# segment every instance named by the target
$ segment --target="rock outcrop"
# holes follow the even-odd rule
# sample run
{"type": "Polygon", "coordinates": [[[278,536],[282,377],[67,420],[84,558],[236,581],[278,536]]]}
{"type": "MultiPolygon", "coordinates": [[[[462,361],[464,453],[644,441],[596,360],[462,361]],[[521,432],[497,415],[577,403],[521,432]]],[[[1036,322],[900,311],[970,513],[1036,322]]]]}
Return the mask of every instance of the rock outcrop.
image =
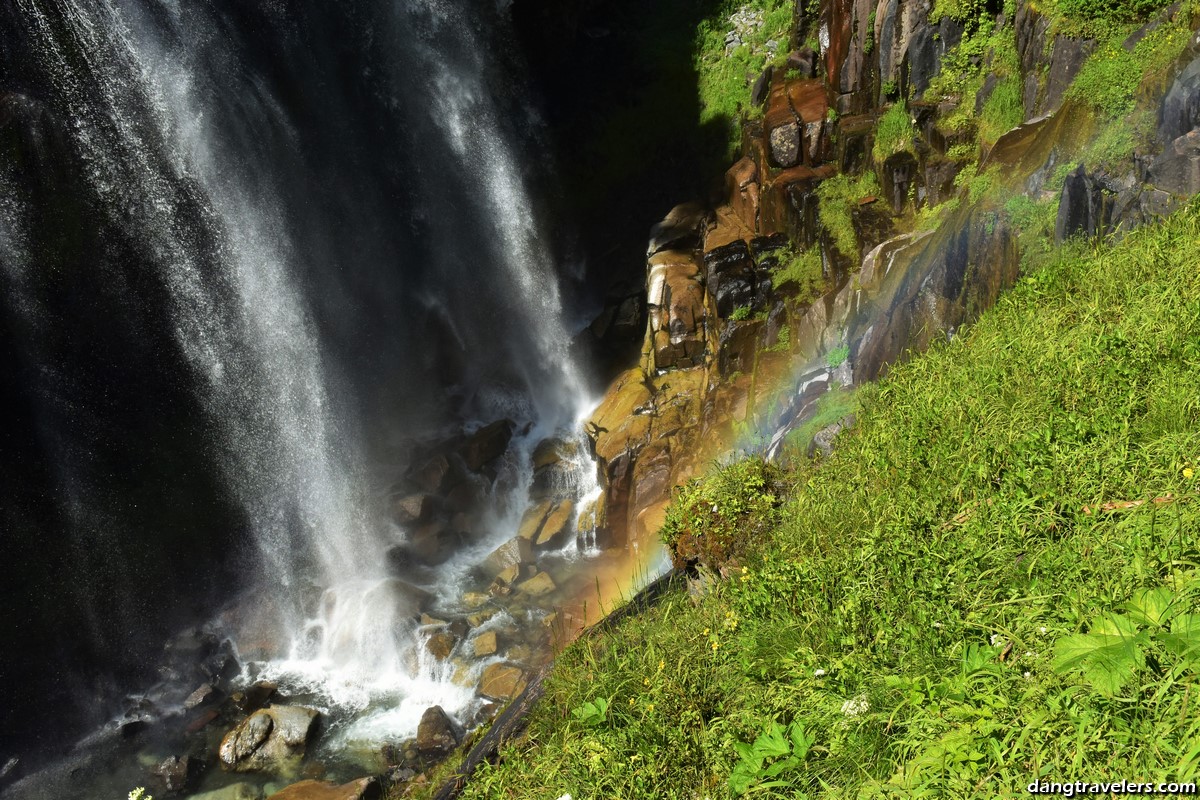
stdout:
{"type": "Polygon", "coordinates": [[[227,734],[221,742],[218,753],[222,767],[231,771],[242,772],[280,769],[290,762],[302,758],[316,727],[319,715],[316,710],[298,706],[272,706],[253,713],[227,734]]]}

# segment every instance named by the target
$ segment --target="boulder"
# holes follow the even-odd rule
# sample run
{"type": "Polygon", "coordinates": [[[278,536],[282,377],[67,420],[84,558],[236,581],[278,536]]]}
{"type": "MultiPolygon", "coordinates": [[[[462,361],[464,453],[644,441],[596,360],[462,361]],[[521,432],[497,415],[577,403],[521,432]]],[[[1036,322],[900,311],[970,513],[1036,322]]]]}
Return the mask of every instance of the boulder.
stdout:
{"type": "Polygon", "coordinates": [[[418,752],[426,758],[436,758],[444,756],[454,750],[461,740],[462,730],[444,711],[440,706],[432,706],[424,712],[419,723],[416,741],[418,752]]]}
{"type": "Polygon", "coordinates": [[[534,542],[536,547],[545,548],[560,546],[570,533],[574,512],[574,502],[566,500],[557,504],[547,517],[540,530],[534,542]]]}
{"type": "Polygon", "coordinates": [[[152,773],[161,787],[168,793],[180,793],[185,791],[197,775],[201,764],[187,756],[171,756],[160,763],[153,769],[152,773]]]}
{"type": "Polygon", "coordinates": [[[431,493],[437,493],[445,489],[445,483],[450,472],[450,461],[443,455],[439,454],[434,456],[410,473],[409,478],[412,483],[424,492],[431,493]]]}
{"type": "Polygon", "coordinates": [[[526,680],[523,672],[519,667],[506,663],[496,663],[485,668],[480,683],[480,694],[495,700],[509,700],[520,694],[526,686],[526,680]]]}
{"type": "Polygon", "coordinates": [[[524,594],[531,597],[539,597],[555,591],[557,587],[548,573],[540,571],[531,578],[519,584],[517,588],[524,594]]]}
{"type": "Polygon", "coordinates": [[[274,706],[254,712],[226,735],[220,745],[218,753],[222,767],[228,770],[239,772],[277,769],[288,761],[302,757],[316,726],[319,714],[316,710],[298,706],[274,706]]]}
{"type": "Polygon", "coordinates": [[[781,168],[788,168],[794,166],[799,162],[801,154],[801,136],[800,125],[795,121],[790,121],[771,130],[768,135],[771,159],[774,165],[781,168]]]}
{"type": "Polygon", "coordinates": [[[707,215],[703,207],[696,203],[686,203],[674,207],[664,219],[651,228],[647,253],[648,257],[666,249],[691,249],[699,242],[700,229],[707,215]]]}
{"type": "Polygon", "coordinates": [[[498,649],[498,640],[496,631],[487,631],[477,635],[473,641],[474,654],[478,658],[482,658],[496,653],[498,649]]]}
{"type": "Polygon", "coordinates": [[[479,568],[488,580],[493,579],[503,571],[511,566],[526,563],[532,559],[532,540],[517,535],[494,550],[483,562],[479,568]]]}
{"type": "Polygon", "coordinates": [[[468,468],[477,472],[490,462],[502,455],[506,451],[516,429],[515,423],[509,420],[499,420],[483,427],[468,437],[460,452],[468,468]]]}
{"type": "Polygon", "coordinates": [[[444,631],[431,634],[425,645],[427,650],[439,661],[444,661],[449,657],[457,643],[457,638],[451,633],[444,631]]]}
{"type": "Polygon", "coordinates": [[[381,800],[383,793],[378,781],[374,778],[366,777],[340,785],[325,781],[307,780],[293,784],[270,796],[267,800],[381,800]]]}
{"type": "Polygon", "coordinates": [[[200,686],[187,697],[184,702],[184,708],[190,710],[215,701],[219,696],[213,686],[209,683],[205,683],[200,686]]]}
{"type": "Polygon", "coordinates": [[[1200,125],[1200,57],[1196,57],[1182,70],[1162,99],[1159,110],[1157,134],[1160,142],[1168,146],[1177,139],[1200,125]]]}
{"type": "Polygon", "coordinates": [[[429,518],[433,510],[433,496],[421,493],[409,495],[398,499],[393,502],[393,515],[397,522],[404,525],[422,522],[429,518]]]}

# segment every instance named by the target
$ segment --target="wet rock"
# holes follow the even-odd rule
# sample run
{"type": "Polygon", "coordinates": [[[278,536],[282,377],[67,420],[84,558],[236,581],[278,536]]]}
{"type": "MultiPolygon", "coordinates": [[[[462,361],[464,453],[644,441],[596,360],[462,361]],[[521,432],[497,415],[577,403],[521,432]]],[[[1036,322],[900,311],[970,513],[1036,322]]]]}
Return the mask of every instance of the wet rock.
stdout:
{"type": "Polygon", "coordinates": [[[342,785],[337,785],[330,782],[307,780],[291,785],[270,796],[267,800],[380,800],[383,796],[381,787],[375,778],[362,778],[342,785]]]}
{"type": "Polygon", "coordinates": [[[427,520],[432,513],[434,505],[434,498],[428,494],[413,494],[398,499],[393,502],[393,515],[397,522],[403,525],[418,523],[427,520]]]}
{"type": "Polygon", "coordinates": [[[171,756],[157,765],[152,771],[158,785],[165,791],[171,793],[179,793],[184,792],[197,776],[200,770],[200,763],[187,756],[171,756]]]}
{"type": "Polygon", "coordinates": [[[316,726],[319,714],[316,710],[298,706],[273,706],[255,712],[226,735],[220,745],[218,753],[223,768],[239,772],[276,769],[290,760],[302,757],[316,726]]]}
{"type": "Polygon", "coordinates": [[[467,467],[473,471],[479,471],[487,464],[505,453],[516,429],[515,423],[509,420],[499,420],[483,427],[468,437],[460,452],[467,467]]]}
{"type": "MultiPolygon", "coordinates": [[[[751,158],[743,157],[727,170],[725,177],[726,194],[735,213],[747,227],[753,229],[757,227],[760,202],[759,171],[757,163],[751,158]]],[[[651,271],[656,266],[652,260],[651,271]]]]}
{"type": "Polygon", "coordinates": [[[574,513],[574,505],[572,501],[566,500],[557,504],[547,517],[534,541],[536,547],[543,548],[557,547],[561,545],[572,531],[571,527],[574,513]]]}
{"type": "Polygon", "coordinates": [[[211,684],[205,683],[200,686],[191,693],[184,701],[184,708],[190,710],[215,701],[219,695],[211,684]]]}
{"type": "Polygon", "coordinates": [[[432,706],[424,712],[419,723],[416,741],[418,751],[425,758],[439,758],[454,750],[461,740],[462,728],[439,706],[432,706]]]}
{"type": "Polygon", "coordinates": [[[412,471],[409,477],[412,483],[418,488],[427,493],[437,493],[447,488],[445,484],[450,473],[450,462],[444,455],[438,454],[431,458],[423,464],[412,471]]]}
{"type": "Polygon", "coordinates": [[[942,18],[937,25],[921,25],[913,31],[901,68],[903,78],[902,89],[907,89],[911,96],[919,99],[931,81],[940,71],[942,59],[946,52],[956,46],[962,39],[963,27],[961,23],[947,17],[942,18]]]}
{"type": "Polygon", "coordinates": [[[915,156],[911,152],[903,151],[889,156],[884,162],[880,171],[881,185],[884,195],[889,201],[894,213],[901,214],[908,202],[910,190],[917,178],[918,166],[915,156]]]}
{"type": "Polygon", "coordinates": [[[1085,61],[1095,48],[1095,40],[1073,38],[1061,36],[1055,38],[1052,49],[1050,66],[1043,90],[1034,108],[1034,114],[1045,114],[1054,112],[1060,107],[1064,96],[1085,61]]]}
{"type": "Polygon", "coordinates": [[[717,357],[718,370],[722,376],[727,377],[739,372],[748,374],[752,372],[759,347],[761,331],[763,323],[759,320],[750,320],[742,322],[729,322],[721,328],[717,357]]]}
{"type": "Polygon", "coordinates": [[[185,730],[189,734],[201,731],[219,717],[220,713],[217,708],[209,708],[198,711],[187,723],[185,730]]]}
{"type": "Polygon", "coordinates": [[[870,165],[875,132],[875,119],[870,116],[856,116],[839,120],[836,161],[840,172],[851,174],[859,174],[870,165]]]}
{"type": "Polygon", "coordinates": [[[498,640],[496,631],[487,631],[477,635],[473,641],[473,650],[476,657],[481,658],[491,655],[497,652],[498,648],[498,640]]]}
{"type": "Polygon", "coordinates": [[[699,243],[700,231],[707,214],[703,207],[695,203],[686,203],[674,207],[662,221],[654,225],[651,229],[647,253],[648,257],[664,250],[672,249],[685,250],[694,248],[699,243]]]}
{"type": "Polygon", "coordinates": [[[491,553],[479,567],[480,572],[489,580],[493,579],[503,571],[511,566],[526,563],[532,559],[532,541],[519,535],[507,541],[491,553]]]}
{"type": "Polygon", "coordinates": [[[1160,142],[1168,146],[1180,137],[1200,126],[1200,57],[1196,57],[1182,70],[1162,99],[1159,110],[1157,134],[1160,142]]]}
{"type": "Polygon", "coordinates": [[[516,666],[506,663],[497,663],[488,666],[483,673],[480,685],[480,694],[492,699],[500,701],[512,699],[522,692],[526,685],[526,681],[523,670],[516,666]]]}
{"type": "Polygon", "coordinates": [[[1148,172],[1151,181],[1160,189],[1179,196],[1190,196],[1200,191],[1200,126],[1172,141],[1152,164],[1148,172]]]}
{"type": "Polygon", "coordinates": [[[957,189],[953,183],[961,167],[960,163],[949,160],[935,159],[926,163],[924,169],[924,184],[920,191],[920,198],[930,207],[937,206],[956,195],[957,189]]]}
{"type": "Polygon", "coordinates": [[[449,657],[457,643],[457,637],[445,631],[432,634],[426,642],[426,648],[430,654],[440,661],[444,661],[449,657]]]}
{"type": "Polygon", "coordinates": [[[799,123],[791,121],[772,129],[768,135],[771,158],[774,165],[781,168],[786,168],[794,166],[799,162],[801,154],[801,133],[799,123]]]}
{"type": "Polygon", "coordinates": [[[531,578],[519,584],[517,588],[523,593],[531,597],[539,597],[552,592],[557,588],[553,580],[548,573],[541,571],[536,574],[531,578]]]}
{"type": "Polygon", "coordinates": [[[1106,229],[1109,221],[1108,211],[1111,207],[1103,187],[1080,165],[1077,169],[1068,175],[1064,180],[1055,229],[1056,244],[1074,235],[1095,236],[1106,229]]]}
{"type": "Polygon", "coordinates": [[[713,299],[718,315],[726,319],[739,307],[751,305],[755,295],[754,263],[745,240],[738,239],[708,250],[704,256],[707,279],[707,290],[713,299]]]}

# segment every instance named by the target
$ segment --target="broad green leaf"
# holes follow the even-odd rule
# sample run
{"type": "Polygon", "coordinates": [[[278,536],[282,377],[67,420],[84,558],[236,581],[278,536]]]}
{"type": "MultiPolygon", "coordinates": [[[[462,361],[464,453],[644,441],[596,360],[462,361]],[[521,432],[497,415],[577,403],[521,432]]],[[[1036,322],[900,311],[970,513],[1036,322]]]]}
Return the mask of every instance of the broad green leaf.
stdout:
{"type": "Polygon", "coordinates": [[[1200,660],[1200,614],[1183,614],[1172,620],[1170,633],[1161,632],[1156,637],[1170,652],[1187,660],[1200,660]]]}
{"type": "Polygon", "coordinates": [[[759,736],[754,743],[754,750],[765,757],[777,757],[787,755],[791,749],[784,735],[784,728],[777,723],[772,723],[770,729],[765,733],[759,736]]]}
{"type": "Polygon", "coordinates": [[[1167,587],[1159,587],[1154,589],[1141,590],[1135,593],[1132,598],[1125,606],[1131,617],[1136,622],[1157,627],[1163,626],[1169,621],[1170,615],[1169,611],[1175,594],[1167,587]]]}
{"type": "Polygon", "coordinates": [[[1107,615],[1096,620],[1090,633],[1067,636],[1056,642],[1052,668],[1060,674],[1077,670],[1082,672],[1085,679],[1102,693],[1110,696],[1118,693],[1140,668],[1145,666],[1144,646],[1149,636],[1143,631],[1139,631],[1131,619],[1122,615],[1107,615]]]}

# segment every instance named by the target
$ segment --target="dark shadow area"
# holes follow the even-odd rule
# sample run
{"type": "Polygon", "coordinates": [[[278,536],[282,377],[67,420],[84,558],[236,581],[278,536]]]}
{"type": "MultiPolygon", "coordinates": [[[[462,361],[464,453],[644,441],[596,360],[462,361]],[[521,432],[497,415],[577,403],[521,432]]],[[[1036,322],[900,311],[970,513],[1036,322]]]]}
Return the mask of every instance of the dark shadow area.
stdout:
{"type": "Polygon", "coordinates": [[[512,14],[543,102],[561,176],[564,212],[578,225],[579,246],[586,263],[585,294],[599,303],[643,291],[646,245],[649,228],[678,203],[707,199],[725,171],[731,119],[702,124],[694,48],[699,22],[722,12],[723,0],[691,0],[649,4],[636,0],[516,0],[512,14]]]}

